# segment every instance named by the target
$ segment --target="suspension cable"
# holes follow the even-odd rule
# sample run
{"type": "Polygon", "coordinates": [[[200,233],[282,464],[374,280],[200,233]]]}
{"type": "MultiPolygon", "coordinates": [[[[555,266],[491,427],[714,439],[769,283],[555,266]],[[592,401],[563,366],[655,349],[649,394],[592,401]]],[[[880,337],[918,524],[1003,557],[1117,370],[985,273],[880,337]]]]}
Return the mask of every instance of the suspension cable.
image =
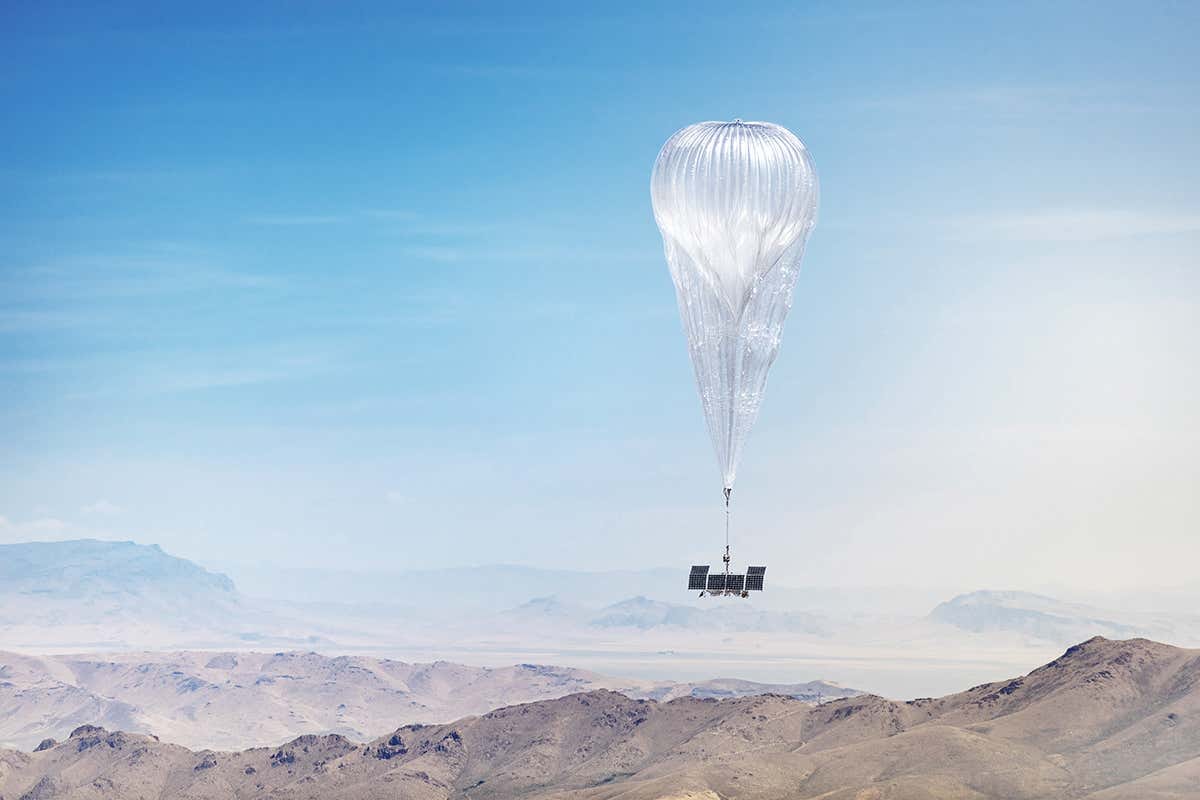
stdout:
{"type": "Polygon", "coordinates": [[[730,568],[730,507],[731,487],[724,487],[725,507],[725,537],[726,541],[723,559],[724,563],[724,573],[728,577],[730,568]]]}

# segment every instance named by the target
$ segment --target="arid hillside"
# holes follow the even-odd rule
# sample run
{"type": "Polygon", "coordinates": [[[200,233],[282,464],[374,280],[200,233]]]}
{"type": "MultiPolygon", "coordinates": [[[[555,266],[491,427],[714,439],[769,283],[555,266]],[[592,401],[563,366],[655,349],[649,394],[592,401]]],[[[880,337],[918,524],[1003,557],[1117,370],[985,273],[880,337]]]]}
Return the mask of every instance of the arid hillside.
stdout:
{"type": "Polygon", "coordinates": [[[862,693],[822,681],[784,685],[725,679],[685,683],[617,678],[573,668],[528,664],[491,668],[446,662],[413,663],[362,656],[330,657],[311,652],[248,653],[216,652],[136,653],[103,655],[33,656],[0,652],[0,747],[33,748],[46,738],[63,738],[77,727],[86,724],[157,736],[160,740],[195,748],[234,749],[281,742],[306,733],[336,733],[358,741],[368,740],[402,724],[444,722],[506,706],[598,689],[614,689],[635,698],[666,700],[681,696],[722,697],[775,693],[812,701],[862,693]]]}
{"type": "Polygon", "coordinates": [[[510,707],[443,725],[411,725],[364,744],[335,735],[301,737],[282,746],[234,752],[192,751],[145,736],[81,727],[62,743],[46,743],[34,753],[7,751],[0,754],[0,795],[6,798],[246,798],[445,799],[554,798],[645,800],[672,798],[823,798],[827,800],[959,798],[1137,800],[1200,797],[1200,653],[1143,640],[1111,641],[1096,637],[1026,675],[940,698],[895,702],[865,695],[816,705],[780,695],[717,700],[686,697],[660,703],[603,690],[510,707]]]}

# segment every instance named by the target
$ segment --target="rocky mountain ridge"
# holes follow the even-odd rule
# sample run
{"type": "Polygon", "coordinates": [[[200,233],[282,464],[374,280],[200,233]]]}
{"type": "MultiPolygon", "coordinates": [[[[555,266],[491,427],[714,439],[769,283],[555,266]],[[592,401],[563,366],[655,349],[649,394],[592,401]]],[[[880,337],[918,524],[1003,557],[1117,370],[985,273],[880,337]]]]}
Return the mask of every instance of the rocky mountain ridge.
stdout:
{"type": "Polygon", "coordinates": [[[665,700],[683,696],[722,697],[777,693],[809,700],[856,695],[857,691],[822,681],[785,685],[726,679],[692,682],[655,681],[617,678],[580,669],[530,664],[501,667],[475,667],[445,661],[414,663],[364,656],[326,656],[312,652],[192,652],[57,656],[30,656],[0,651],[0,746],[30,748],[46,738],[61,738],[82,723],[156,735],[163,740],[192,747],[236,748],[281,741],[306,733],[336,733],[358,740],[368,739],[403,722],[434,723],[486,712],[502,706],[602,688],[620,691],[632,697],[665,700]]]}
{"type": "Polygon", "coordinates": [[[1194,798],[1200,782],[1200,653],[1140,639],[1112,641],[1097,637],[1067,650],[1061,657],[1023,676],[978,686],[946,697],[897,702],[865,695],[815,705],[775,694],[719,700],[686,697],[659,703],[602,690],[504,708],[441,725],[409,725],[362,744],[337,735],[299,737],[282,746],[234,752],[192,751],[147,737],[86,727],[35,752],[0,752],[0,796],[39,798],[246,798],[371,800],[400,796],[422,800],[532,798],[660,800],[667,798],[822,798],[826,800],[948,798],[1133,800],[1194,798]]]}

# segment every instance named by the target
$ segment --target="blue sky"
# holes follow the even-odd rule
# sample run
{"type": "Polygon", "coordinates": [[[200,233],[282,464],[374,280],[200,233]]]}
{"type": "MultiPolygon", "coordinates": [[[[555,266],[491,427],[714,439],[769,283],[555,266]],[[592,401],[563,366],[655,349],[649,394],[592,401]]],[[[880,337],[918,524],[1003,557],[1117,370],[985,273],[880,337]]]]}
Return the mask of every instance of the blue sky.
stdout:
{"type": "Polygon", "coordinates": [[[765,119],[788,126],[808,144],[822,177],[822,205],[782,349],[740,471],[734,548],[794,582],[1097,586],[1185,582],[1199,559],[1200,163],[1200,11],[1188,4],[752,4],[528,4],[501,12],[491,4],[44,4],[5,7],[0,41],[0,540],[90,536],[142,540],[195,559],[383,569],[506,561],[575,568],[679,564],[720,555],[719,476],[707,441],[647,191],[656,150],[675,129],[705,119],[765,119]]]}

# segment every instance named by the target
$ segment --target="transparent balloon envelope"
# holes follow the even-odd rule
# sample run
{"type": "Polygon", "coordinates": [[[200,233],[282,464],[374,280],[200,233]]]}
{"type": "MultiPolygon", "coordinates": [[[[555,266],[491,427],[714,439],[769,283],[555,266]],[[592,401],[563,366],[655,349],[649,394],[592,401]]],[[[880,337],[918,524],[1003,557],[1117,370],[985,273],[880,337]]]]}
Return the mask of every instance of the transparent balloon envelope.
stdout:
{"type": "Polygon", "coordinates": [[[706,422],[720,468],[727,501],[734,484],[744,444],[758,414],[770,368],[777,355],[805,247],[816,220],[820,186],[810,155],[802,142],[788,130],[772,123],[735,121],[692,124],[673,135],[660,150],[651,179],[652,204],[673,281],[706,422]]]}

